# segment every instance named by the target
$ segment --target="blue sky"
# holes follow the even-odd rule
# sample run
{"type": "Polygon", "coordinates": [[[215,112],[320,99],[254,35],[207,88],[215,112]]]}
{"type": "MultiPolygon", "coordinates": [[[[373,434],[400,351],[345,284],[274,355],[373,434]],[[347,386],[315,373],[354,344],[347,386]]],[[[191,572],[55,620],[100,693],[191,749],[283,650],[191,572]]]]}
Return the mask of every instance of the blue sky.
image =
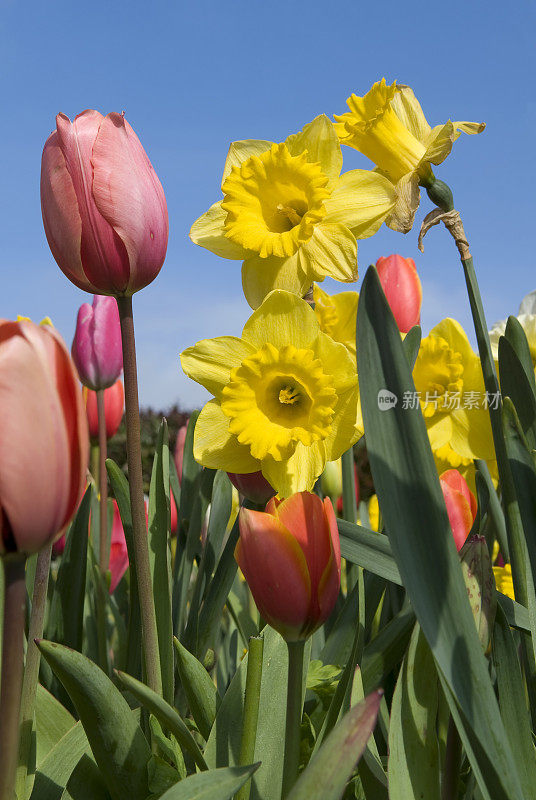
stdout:
{"type": "MultiPolygon", "coordinates": [[[[88,298],[64,278],[49,251],[42,228],[39,195],[41,149],[59,110],[72,117],[85,108],[126,111],[164,185],[171,220],[167,260],[156,282],[134,297],[141,402],[162,409],[177,401],[187,408],[205,401],[206,393],[181,374],[178,353],[201,338],[239,333],[250,311],[242,295],[239,262],[224,260],[192,244],[187,237],[191,223],[221,196],[219,188],[226,151],[231,140],[256,137],[279,142],[320,113],[342,113],[349,93],[363,94],[381,76],[412,85],[432,126],[450,119],[486,121],[488,129],[478,137],[462,136],[436,174],[450,184],[470,241],[489,323],[515,312],[523,295],[536,288],[534,157],[536,119],[534,36],[536,16],[533,0],[513,2],[390,3],[329,2],[316,0],[159,2],[51,2],[0,0],[1,95],[5,109],[1,119],[2,175],[0,198],[2,281],[0,316],[9,318],[21,313],[37,320],[49,314],[70,345],[78,306],[88,298]]],[[[417,215],[416,228],[404,237],[386,229],[359,244],[360,277],[377,257],[397,252],[415,259],[424,287],[422,323],[425,332],[443,317],[453,316],[470,329],[470,315],[457,254],[446,232],[435,227],[427,236],[424,256],[417,251],[418,226],[430,206],[425,198],[417,215]]],[[[351,151],[345,152],[345,169],[371,164],[351,151]]],[[[328,291],[348,288],[326,283],[328,291]]]]}

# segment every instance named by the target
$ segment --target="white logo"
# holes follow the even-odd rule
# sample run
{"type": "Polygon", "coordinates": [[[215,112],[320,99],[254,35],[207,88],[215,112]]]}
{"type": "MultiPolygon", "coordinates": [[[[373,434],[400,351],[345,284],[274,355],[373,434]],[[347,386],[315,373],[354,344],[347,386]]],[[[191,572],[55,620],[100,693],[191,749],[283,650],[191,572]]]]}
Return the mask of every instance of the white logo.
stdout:
{"type": "Polygon", "coordinates": [[[397,395],[386,389],[379,389],[377,399],[378,407],[380,410],[385,411],[395,407],[398,401],[397,395]]]}

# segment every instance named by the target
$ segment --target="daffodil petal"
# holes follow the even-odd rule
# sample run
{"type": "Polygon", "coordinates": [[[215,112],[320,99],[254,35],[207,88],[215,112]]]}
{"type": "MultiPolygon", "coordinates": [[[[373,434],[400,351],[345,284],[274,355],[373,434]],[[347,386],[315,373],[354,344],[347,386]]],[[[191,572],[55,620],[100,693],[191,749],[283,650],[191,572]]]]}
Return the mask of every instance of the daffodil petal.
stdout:
{"type": "Polygon", "coordinates": [[[264,459],[262,463],[262,473],[272,486],[277,487],[279,496],[288,497],[296,492],[305,491],[312,491],[315,481],[323,471],[326,461],[326,452],[324,442],[316,442],[307,447],[301,443],[298,444],[294,453],[287,461],[276,461],[271,458],[264,459]]]}
{"type": "Polygon", "coordinates": [[[299,259],[304,273],[311,275],[316,280],[322,280],[327,276],[343,282],[352,282],[357,280],[357,243],[354,235],[345,225],[337,223],[322,223],[315,226],[313,236],[299,249],[299,259]]]}
{"type": "Polygon", "coordinates": [[[315,354],[325,366],[326,371],[332,376],[333,381],[333,385],[339,394],[357,385],[357,378],[356,365],[346,347],[342,344],[333,340],[330,336],[320,331],[314,347],[315,354]]]}
{"type": "Polygon", "coordinates": [[[485,130],[486,125],[485,123],[481,123],[465,121],[456,121],[453,123],[455,130],[463,132],[469,135],[479,134],[485,130]]]}
{"type": "Polygon", "coordinates": [[[363,434],[361,410],[358,404],[359,392],[357,385],[340,395],[339,402],[335,410],[334,420],[331,433],[324,442],[326,451],[326,458],[331,461],[340,458],[363,434]]]}
{"type": "Polygon", "coordinates": [[[327,116],[322,114],[306,125],[299,133],[291,135],[284,141],[292,155],[298,155],[307,149],[309,161],[319,163],[325,175],[333,181],[339,177],[342,168],[343,160],[339,141],[333,124],[327,116]]]}
{"type": "Polygon", "coordinates": [[[452,413],[452,435],[450,443],[453,449],[465,458],[490,460],[495,457],[492,434],[488,411],[482,407],[477,408],[462,408],[452,413]]]}
{"type": "Polygon", "coordinates": [[[233,166],[238,166],[253,155],[259,155],[272,147],[273,142],[265,140],[256,140],[251,139],[235,141],[231,143],[226,159],[222,179],[222,185],[230,173],[233,166]]]}
{"type": "Polygon", "coordinates": [[[311,349],[319,333],[319,327],[314,312],[308,303],[296,295],[286,291],[276,290],[268,295],[262,304],[250,317],[243,330],[243,338],[257,348],[269,343],[278,349],[284,348],[291,343],[296,348],[311,349]]]}
{"type": "Polygon", "coordinates": [[[397,197],[395,205],[386,220],[386,225],[393,230],[403,233],[408,233],[413,227],[416,210],[419,208],[420,199],[419,176],[417,172],[412,172],[402,178],[396,185],[396,189],[397,197]]]}
{"type": "Polygon", "coordinates": [[[263,258],[257,255],[247,259],[242,266],[242,284],[245,297],[251,308],[255,309],[259,307],[267,295],[275,289],[279,289],[303,296],[311,285],[312,279],[303,272],[299,262],[298,251],[292,256],[285,258],[281,258],[274,256],[263,258]]]}
{"type": "Polygon", "coordinates": [[[230,381],[230,372],[234,367],[239,366],[243,359],[253,354],[256,350],[251,345],[239,338],[230,336],[225,336],[212,339],[206,339],[187,349],[181,354],[181,364],[186,375],[202,385],[210,392],[218,397],[222,389],[230,381]]]}
{"type": "Polygon", "coordinates": [[[426,119],[419,103],[410,87],[398,84],[398,91],[391,102],[391,107],[404,125],[421,143],[425,143],[431,132],[431,128],[426,119]]]}
{"type": "Polygon", "coordinates": [[[427,422],[427,429],[431,447],[434,451],[451,442],[453,429],[452,414],[445,414],[432,418],[432,422],[427,422]]]}
{"type": "MultiPolygon", "coordinates": [[[[465,368],[473,361],[478,360],[475,353],[472,349],[466,334],[460,323],[451,318],[445,318],[430,331],[430,336],[440,337],[446,340],[450,347],[453,351],[461,354],[463,363],[465,368]]],[[[465,385],[464,380],[464,389],[470,390],[465,385]]]]}
{"type": "Polygon", "coordinates": [[[342,174],[333,189],[331,196],[325,201],[326,215],[323,223],[342,223],[358,238],[367,238],[377,231],[397,201],[397,194],[394,186],[388,178],[374,171],[357,169],[342,174]]]}
{"type": "Polygon", "coordinates": [[[207,212],[195,221],[190,230],[190,238],[194,243],[199,245],[224,258],[238,260],[242,260],[248,257],[249,251],[227,238],[224,233],[224,224],[226,217],[226,213],[221,206],[221,201],[212,205],[207,212]]]}
{"type": "Polygon", "coordinates": [[[205,467],[239,473],[257,472],[260,468],[260,463],[252,458],[248,447],[240,444],[235,436],[229,433],[229,420],[224,414],[216,400],[211,400],[203,408],[196,423],[194,434],[194,458],[205,467]]]}
{"type": "Polygon", "coordinates": [[[460,135],[455,129],[453,123],[449,120],[444,125],[434,127],[426,144],[426,152],[423,158],[423,163],[431,163],[437,165],[443,162],[452,150],[452,146],[454,142],[460,135]]]}
{"type": "Polygon", "coordinates": [[[359,297],[358,292],[352,291],[342,292],[332,295],[328,294],[315,284],[314,288],[313,297],[315,304],[315,313],[319,319],[321,328],[325,332],[335,341],[343,344],[352,355],[355,365],[356,343],[356,329],[357,309],[359,297]],[[324,328],[322,321],[322,306],[334,310],[333,321],[328,327],[324,328]]]}

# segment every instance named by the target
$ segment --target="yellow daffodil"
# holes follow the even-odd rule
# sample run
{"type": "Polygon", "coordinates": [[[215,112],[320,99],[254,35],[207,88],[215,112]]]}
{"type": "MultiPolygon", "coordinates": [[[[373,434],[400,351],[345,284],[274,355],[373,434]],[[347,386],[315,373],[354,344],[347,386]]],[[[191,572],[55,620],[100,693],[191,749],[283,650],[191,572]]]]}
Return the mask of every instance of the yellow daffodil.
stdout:
{"type": "Polygon", "coordinates": [[[447,318],[437,325],[422,341],[413,372],[415,387],[428,430],[432,451],[439,453],[455,467],[454,460],[460,457],[460,464],[465,465],[474,458],[493,460],[494,454],[488,407],[495,400],[486,395],[480,361],[472,349],[465,333],[458,322],[447,318]]]}
{"type": "Polygon", "coordinates": [[[506,563],[503,567],[494,566],[493,571],[497,590],[502,593],[515,600],[511,567],[510,563],[506,563]]]}
{"type": "Polygon", "coordinates": [[[377,165],[379,172],[390,178],[396,186],[398,193],[397,205],[385,223],[391,228],[405,233],[411,229],[420,198],[419,183],[426,184],[433,180],[431,165],[441,164],[449,154],[455,141],[462,131],[468,134],[480,133],[485,127],[484,123],[448,121],[431,129],[411,88],[393,82],[389,87],[383,79],[373,85],[363,98],[353,94],[346,100],[350,110],[344,114],[335,116],[337,123],[335,127],[341,143],[360,151],[377,165]]]}
{"type": "Polygon", "coordinates": [[[241,338],[225,337],[201,341],[181,354],[181,363],[186,374],[207,388],[215,397],[203,407],[196,425],[194,439],[194,457],[204,466],[236,473],[252,473],[260,470],[281,497],[312,488],[327,461],[339,458],[362,434],[357,421],[358,391],[355,364],[346,349],[321,331],[313,310],[306,301],[288,292],[276,290],[269,295],[246,323],[241,338]]]}
{"type": "Polygon", "coordinates": [[[252,308],[257,308],[271,289],[283,289],[303,296],[315,280],[321,281],[327,276],[343,282],[355,281],[357,277],[357,239],[369,237],[376,232],[395,205],[396,194],[391,182],[384,177],[368,170],[353,170],[340,175],[342,164],[341,148],[332,123],[324,114],[278,145],[264,140],[245,140],[232,143],[225,164],[222,184],[223,200],[215,204],[191,226],[190,238],[196,243],[225,258],[242,260],[242,282],[246,299],[252,308]]]}
{"type": "Polygon", "coordinates": [[[322,331],[338,342],[342,343],[349,351],[355,360],[356,354],[356,329],[357,307],[359,295],[356,291],[341,292],[334,295],[330,295],[315,284],[313,290],[314,309],[322,331]]]}
{"type": "Polygon", "coordinates": [[[368,505],[368,512],[370,528],[377,532],[379,531],[380,519],[380,512],[378,498],[376,494],[373,494],[370,498],[368,505]]]}

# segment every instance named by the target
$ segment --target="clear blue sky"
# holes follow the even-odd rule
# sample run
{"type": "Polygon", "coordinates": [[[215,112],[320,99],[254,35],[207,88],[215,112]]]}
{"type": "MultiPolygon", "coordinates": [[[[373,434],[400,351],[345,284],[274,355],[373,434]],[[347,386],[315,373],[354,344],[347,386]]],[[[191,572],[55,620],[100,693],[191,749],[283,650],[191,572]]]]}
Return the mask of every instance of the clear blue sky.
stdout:
{"type": "MultiPolygon", "coordinates": [[[[437,174],[453,186],[456,206],[462,213],[475,260],[489,323],[515,312],[523,295],[536,288],[534,159],[536,120],[534,36],[536,17],[533,0],[434,3],[413,1],[368,3],[288,0],[127,2],[50,2],[0,0],[2,182],[0,192],[2,279],[0,297],[0,316],[28,315],[37,320],[49,314],[70,345],[78,306],[88,298],[66,280],[51,257],[42,228],[39,198],[40,151],[59,110],[72,117],[85,108],[126,111],[163,183],[169,208],[170,235],[167,259],[158,279],[134,298],[142,402],[162,409],[176,400],[187,408],[204,401],[206,394],[180,373],[179,351],[201,338],[239,333],[250,311],[242,296],[239,262],[226,261],[192,244],[187,237],[191,223],[221,196],[219,188],[227,147],[233,139],[256,138],[281,141],[320,113],[341,113],[350,92],[362,94],[381,76],[412,85],[432,126],[450,119],[486,121],[488,129],[478,137],[461,137],[437,174]]],[[[418,213],[416,229],[405,237],[383,228],[380,234],[359,244],[360,274],[381,255],[397,252],[415,259],[424,286],[423,325],[425,331],[445,316],[453,316],[469,329],[470,317],[457,255],[445,231],[436,228],[428,234],[424,256],[417,252],[418,225],[430,207],[425,199],[418,213]]],[[[348,150],[344,168],[370,165],[348,150]]]]}

